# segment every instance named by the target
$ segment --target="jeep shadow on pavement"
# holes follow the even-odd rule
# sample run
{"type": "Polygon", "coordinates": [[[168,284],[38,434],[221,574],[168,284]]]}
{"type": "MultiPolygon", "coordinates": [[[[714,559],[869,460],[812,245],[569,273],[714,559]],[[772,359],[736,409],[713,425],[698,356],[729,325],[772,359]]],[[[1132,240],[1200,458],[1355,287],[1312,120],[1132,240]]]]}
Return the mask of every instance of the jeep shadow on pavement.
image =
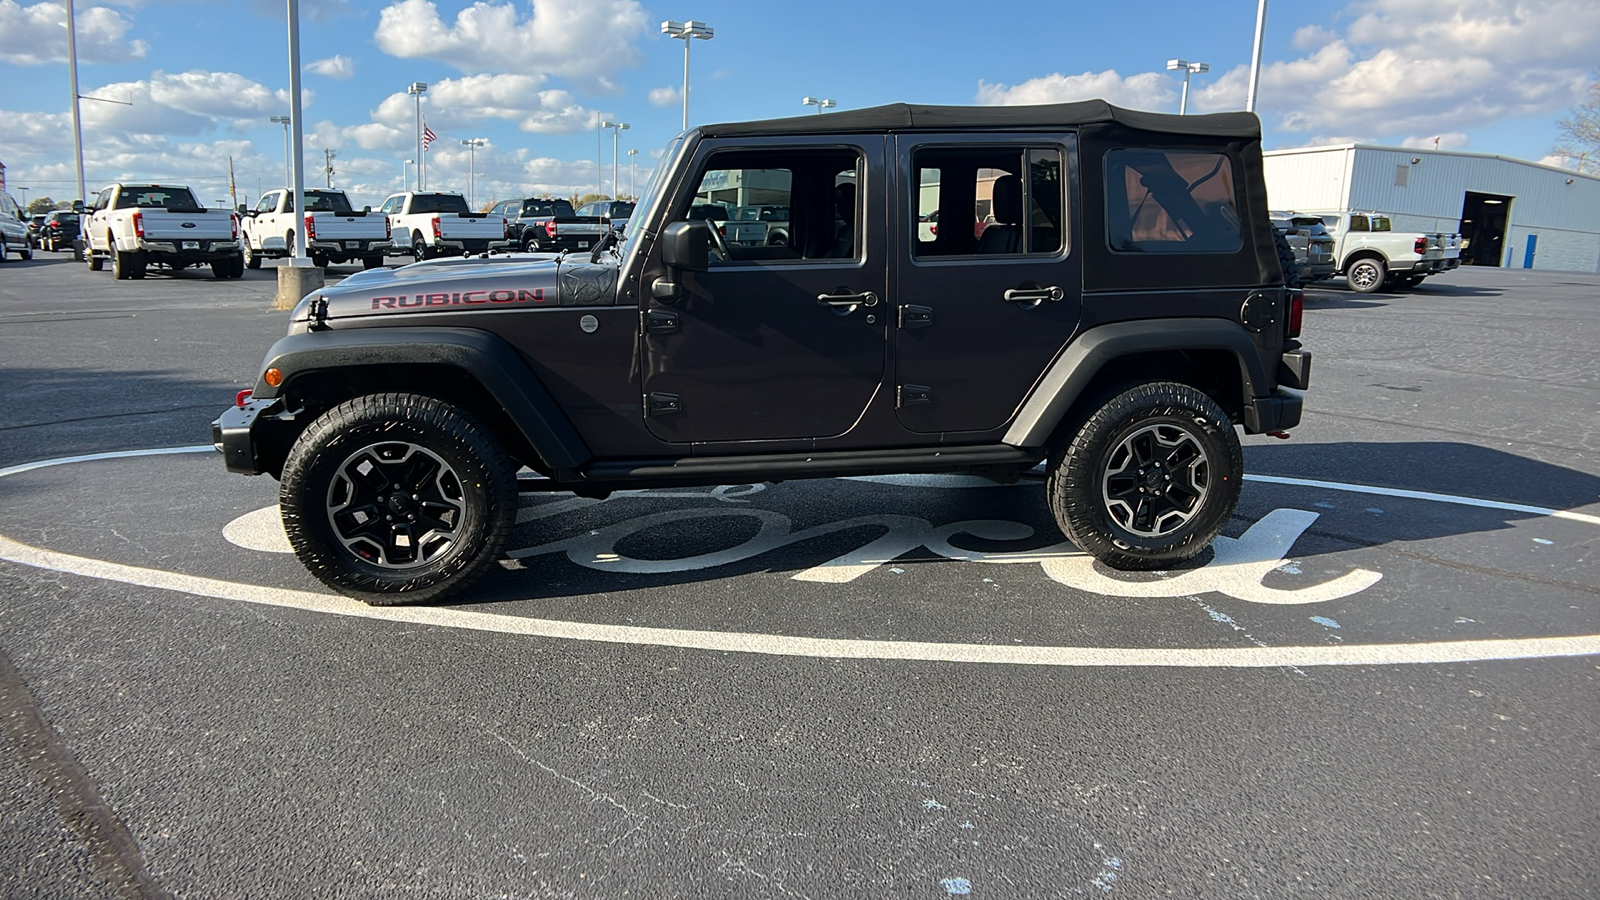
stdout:
{"type": "Polygon", "coordinates": [[[292,313],[289,334],[269,349],[254,388],[212,426],[229,470],[278,477],[283,524],[300,561],[332,588],[373,603],[439,600],[464,588],[501,554],[522,488],[604,497],[614,490],[897,473],[970,473],[1007,483],[1045,461],[1049,507],[1064,535],[1115,569],[1164,569],[1201,554],[1226,523],[1239,495],[1243,464],[1238,433],[1281,432],[1298,424],[1311,361],[1296,339],[1303,298],[1285,285],[1267,205],[1255,115],[1175,116],[1128,111],[1094,101],[1050,106],[969,108],[893,105],[832,115],[694,127],[670,143],[621,240],[613,233],[591,253],[558,258],[444,260],[358,274],[306,296],[292,313]],[[693,209],[780,206],[790,211],[782,242],[731,242],[693,209]],[[546,476],[518,484],[520,465],[546,476]],[[937,230],[921,222],[938,209],[937,230]]]}

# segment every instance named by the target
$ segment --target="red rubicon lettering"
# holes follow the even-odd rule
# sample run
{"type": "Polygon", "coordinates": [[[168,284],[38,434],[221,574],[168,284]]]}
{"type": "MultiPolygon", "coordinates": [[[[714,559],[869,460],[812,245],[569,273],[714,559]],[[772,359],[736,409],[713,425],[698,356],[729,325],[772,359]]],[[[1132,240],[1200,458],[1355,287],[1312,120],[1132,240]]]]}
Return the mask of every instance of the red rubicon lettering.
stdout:
{"type": "Polygon", "coordinates": [[[518,302],[542,302],[544,297],[542,288],[532,290],[519,290],[517,298],[518,302]]]}
{"type": "Polygon", "coordinates": [[[422,306],[425,302],[425,296],[420,294],[412,296],[408,299],[407,295],[402,295],[398,298],[399,306],[403,307],[422,306]]]}
{"type": "Polygon", "coordinates": [[[424,295],[419,295],[425,302],[428,306],[450,305],[451,301],[451,295],[447,293],[431,293],[424,295]]]}
{"type": "Polygon", "coordinates": [[[481,304],[487,302],[484,298],[474,299],[475,295],[487,295],[487,291],[470,291],[460,294],[460,302],[467,304],[481,304]]]}
{"type": "Polygon", "coordinates": [[[491,303],[501,303],[516,302],[517,298],[516,292],[508,290],[496,290],[489,293],[488,298],[491,303]]]}
{"type": "Polygon", "coordinates": [[[371,303],[371,308],[375,310],[381,308],[395,308],[397,304],[397,298],[392,296],[385,297],[373,297],[371,303]]]}

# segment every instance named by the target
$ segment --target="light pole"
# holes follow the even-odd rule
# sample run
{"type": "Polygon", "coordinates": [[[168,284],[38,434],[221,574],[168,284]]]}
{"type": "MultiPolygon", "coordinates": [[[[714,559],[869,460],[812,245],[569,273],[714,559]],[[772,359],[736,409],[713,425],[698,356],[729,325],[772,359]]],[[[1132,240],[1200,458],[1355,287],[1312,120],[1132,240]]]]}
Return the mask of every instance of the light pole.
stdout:
{"type": "Polygon", "coordinates": [[[409,167],[414,164],[414,159],[405,159],[402,163],[402,190],[410,190],[410,176],[409,167]]]}
{"type": "Polygon", "coordinates": [[[272,116],[269,120],[273,123],[282,125],[284,130],[284,149],[286,173],[285,189],[293,187],[290,178],[290,158],[289,129],[292,119],[288,116],[272,116]]]}
{"type": "Polygon", "coordinates": [[[1246,111],[1254,112],[1256,107],[1264,42],[1264,31],[1267,8],[1267,0],[1258,0],[1258,6],[1255,30],[1254,45],[1250,74],[1250,81],[1246,101],[1246,111]]]}
{"type": "Polygon", "coordinates": [[[1185,73],[1180,103],[1179,115],[1185,115],[1191,75],[1209,72],[1209,64],[1201,62],[1191,62],[1180,59],[1172,59],[1167,62],[1166,69],[1175,71],[1181,70],[1185,73]]]}
{"type": "Polygon", "coordinates": [[[423,190],[423,175],[425,171],[425,158],[423,154],[422,139],[423,129],[420,108],[420,103],[422,96],[428,89],[428,84],[421,82],[414,82],[408,86],[407,92],[415,97],[416,148],[417,186],[418,191],[423,190]]]}
{"type": "Polygon", "coordinates": [[[803,105],[815,105],[817,108],[817,114],[820,116],[825,108],[833,108],[837,105],[835,100],[831,99],[816,98],[808,96],[802,99],[803,105]]]}
{"type": "Polygon", "coordinates": [[[613,131],[613,200],[619,189],[618,174],[618,142],[620,131],[629,129],[630,125],[626,123],[619,123],[603,122],[601,128],[610,127],[613,131]]]}
{"type": "Polygon", "coordinates": [[[688,129],[689,92],[690,46],[692,39],[709,40],[714,37],[714,29],[703,22],[690,20],[686,22],[665,21],[661,23],[661,32],[674,38],[684,40],[684,51],[683,113],[682,130],[688,129]]]}
{"type": "Polygon", "coordinates": [[[78,194],[77,199],[80,205],[86,201],[82,135],[79,104],[80,100],[77,73],[77,56],[76,52],[74,0],[66,0],[69,59],[70,77],[70,86],[72,97],[71,112],[76,150],[76,169],[78,194]]]}
{"type": "Polygon", "coordinates": [[[21,193],[22,198],[21,202],[21,206],[25,214],[27,210],[27,199],[26,195],[29,188],[20,186],[17,188],[21,193]]]}
{"type": "Polygon", "coordinates": [[[469,206],[475,203],[475,148],[487,145],[487,139],[483,138],[461,139],[460,144],[469,147],[469,206]]]}
{"type": "Polygon", "coordinates": [[[636,188],[637,163],[636,159],[638,152],[637,148],[631,148],[628,152],[630,159],[630,199],[636,203],[638,199],[636,188]]]}
{"type": "MultiPolygon", "coordinates": [[[[298,19],[298,0],[287,0],[288,40],[290,75],[290,130],[292,130],[292,189],[295,211],[301,215],[306,208],[304,202],[301,70],[298,19]]],[[[295,244],[291,265],[296,265],[307,257],[305,228],[294,228],[295,244]]]]}

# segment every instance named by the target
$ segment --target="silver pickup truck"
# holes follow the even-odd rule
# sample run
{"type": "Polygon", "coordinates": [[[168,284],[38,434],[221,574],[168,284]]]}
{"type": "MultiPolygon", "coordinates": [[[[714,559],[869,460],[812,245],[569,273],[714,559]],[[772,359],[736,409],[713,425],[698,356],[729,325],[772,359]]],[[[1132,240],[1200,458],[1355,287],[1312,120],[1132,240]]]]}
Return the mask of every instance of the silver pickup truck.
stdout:
{"type": "Polygon", "coordinates": [[[209,263],[216,278],[237,278],[243,276],[244,264],[240,249],[238,218],[229,210],[209,210],[201,206],[187,186],[116,183],[101,190],[81,220],[87,265],[92,271],[100,271],[109,258],[115,279],[143,278],[148,265],[162,265],[173,271],[209,263]]]}
{"type": "Polygon", "coordinates": [[[304,229],[307,251],[316,266],[325,267],[331,263],[361,262],[367,270],[383,265],[384,254],[391,246],[388,217],[365,210],[354,210],[343,190],[305,189],[304,194],[306,211],[300,215],[295,214],[292,190],[276,189],[265,193],[252,211],[241,206],[243,248],[246,267],[259,268],[263,258],[284,257],[293,254],[296,229],[304,229]]]}
{"type": "Polygon", "coordinates": [[[1338,272],[1345,275],[1352,290],[1364,293],[1414,287],[1427,277],[1457,268],[1460,264],[1461,238],[1460,234],[1393,232],[1390,218],[1381,214],[1343,211],[1319,212],[1318,214],[1335,242],[1335,261],[1338,272]]]}

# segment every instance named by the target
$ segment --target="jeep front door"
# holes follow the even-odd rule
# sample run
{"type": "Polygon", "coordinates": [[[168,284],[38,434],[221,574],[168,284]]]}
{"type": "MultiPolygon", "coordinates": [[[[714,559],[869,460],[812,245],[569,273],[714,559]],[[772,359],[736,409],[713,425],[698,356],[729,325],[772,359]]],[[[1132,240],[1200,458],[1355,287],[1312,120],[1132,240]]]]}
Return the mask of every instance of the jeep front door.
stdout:
{"type": "Polygon", "coordinates": [[[647,428],[660,439],[676,442],[780,441],[831,437],[849,432],[882,384],[886,365],[884,218],[883,137],[817,139],[704,141],[683,189],[672,200],[667,222],[706,219],[723,237],[727,257],[714,251],[706,272],[681,272],[678,296],[655,299],[647,286],[641,344],[647,428]],[[784,208],[783,221],[754,223],[772,227],[735,229],[740,208],[784,208]]]}
{"type": "Polygon", "coordinates": [[[894,217],[897,280],[894,298],[897,418],[903,427],[918,433],[981,432],[999,428],[1009,421],[1079,325],[1081,289],[1079,254],[1072,252],[1071,214],[1074,207],[1075,135],[1024,135],[1002,140],[961,135],[915,135],[896,138],[896,166],[901,175],[894,217]]]}

